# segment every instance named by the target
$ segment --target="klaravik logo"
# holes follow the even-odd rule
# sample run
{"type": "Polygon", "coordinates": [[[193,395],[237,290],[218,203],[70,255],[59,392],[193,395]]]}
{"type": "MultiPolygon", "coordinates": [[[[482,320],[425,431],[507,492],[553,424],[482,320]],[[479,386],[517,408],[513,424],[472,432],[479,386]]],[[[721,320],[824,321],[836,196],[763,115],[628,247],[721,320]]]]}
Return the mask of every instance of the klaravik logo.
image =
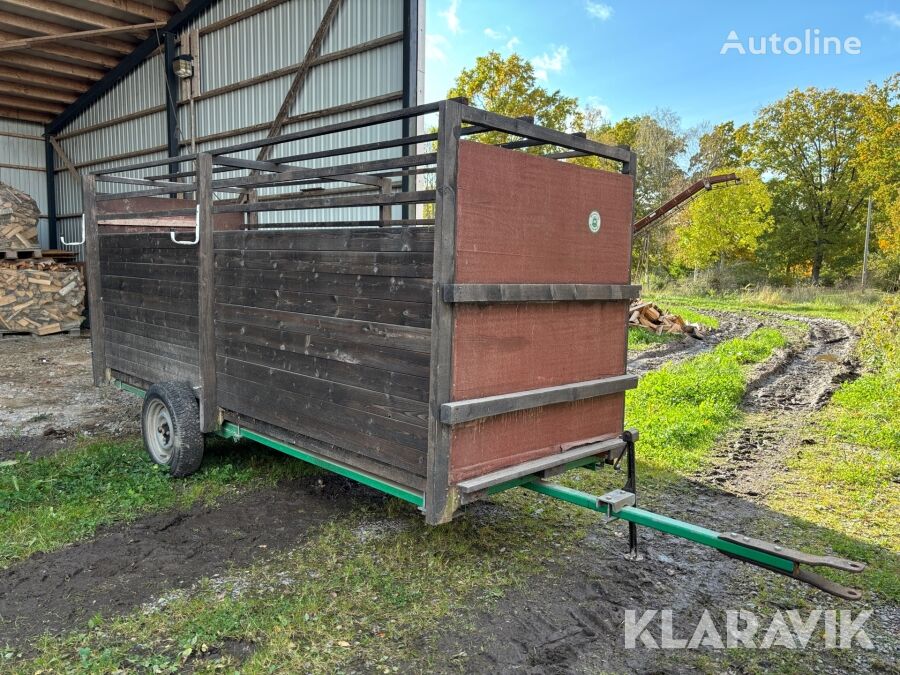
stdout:
{"type": "Polygon", "coordinates": [[[860,38],[853,36],[843,38],[832,36],[822,36],[819,28],[813,29],[806,28],[801,36],[792,36],[782,37],[776,33],[766,36],[749,36],[745,40],[738,35],[737,31],[731,30],[721,47],[720,54],[724,55],[733,52],[742,55],[764,55],[768,54],[779,55],[857,55],[861,53],[862,44],[860,38]]]}

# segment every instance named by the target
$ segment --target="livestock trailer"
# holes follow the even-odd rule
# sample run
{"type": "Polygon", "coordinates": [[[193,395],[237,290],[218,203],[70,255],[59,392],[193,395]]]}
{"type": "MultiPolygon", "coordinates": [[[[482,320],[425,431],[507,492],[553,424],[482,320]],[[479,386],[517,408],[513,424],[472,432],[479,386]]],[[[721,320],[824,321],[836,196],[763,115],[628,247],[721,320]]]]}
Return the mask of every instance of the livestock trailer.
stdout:
{"type": "Polygon", "coordinates": [[[466,504],[512,487],[524,487],[630,521],[632,553],[636,553],[635,523],[661,529],[850,598],[859,594],[799,568],[801,562],[859,572],[862,564],[804,554],[733,533],[722,534],[646,512],[635,505],[635,432],[624,429],[625,392],[638,381],[626,372],[628,306],[640,289],[630,283],[635,153],[450,100],[331,124],[205,152],[95,172],[84,180],[85,240],[95,384],[112,383],[143,396],[143,438],[151,457],[178,477],[195,471],[202,459],[204,433],[251,439],[413,503],[431,524],[447,523],[466,504]],[[627,468],[626,488],[596,498],[546,480],[570,470],[623,462],[627,468]],[[437,116],[436,132],[410,134],[421,116],[437,116]],[[384,139],[359,143],[357,131],[386,128],[384,139]]]}

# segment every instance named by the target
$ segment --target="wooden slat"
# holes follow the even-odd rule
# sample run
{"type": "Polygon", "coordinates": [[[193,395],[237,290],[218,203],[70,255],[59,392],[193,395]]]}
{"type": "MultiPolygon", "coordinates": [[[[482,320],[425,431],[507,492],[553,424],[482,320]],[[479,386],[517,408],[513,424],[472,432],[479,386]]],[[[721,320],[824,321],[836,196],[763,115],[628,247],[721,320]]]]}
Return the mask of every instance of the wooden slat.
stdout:
{"type": "Polygon", "coordinates": [[[214,222],[212,210],[214,196],[212,192],[212,157],[207,153],[201,153],[197,161],[197,186],[199,242],[198,250],[199,372],[200,430],[205,433],[213,432],[218,426],[215,320],[215,287],[216,281],[214,239],[214,222]]]}
{"type": "Polygon", "coordinates": [[[408,277],[424,279],[431,279],[433,254],[429,252],[374,252],[288,251],[244,251],[234,256],[222,251],[217,251],[217,267],[220,271],[233,270],[268,270],[289,273],[314,273],[408,277]]]}
{"type": "Polygon", "coordinates": [[[425,460],[424,448],[411,447],[376,435],[370,429],[370,424],[374,423],[374,417],[271,387],[263,383],[247,381],[219,372],[219,403],[224,409],[238,411],[274,425],[344,448],[419,475],[424,473],[425,460]]]}
{"type": "Polygon", "coordinates": [[[639,298],[641,287],[637,285],[603,284],[561,284],[557,283],[527,284],[504,283],[502,284],[450,284],[442,286],[442,296],[445,303],[537,302],[616,300],[627,300],[639,298]]]}
{"type": "Polygon", "coordinates": [[[104,324],[104,300],[101,288],[99,233],[98,232],[96,203],[94,199],[96,191],[96,179],[92,176],[87,176],[83,182],[82,199],[84,214],[85,242],[85,278],[87,287],[92,346],[92,370],[94,384],[98,386],[106,381],[106,358],[104,324]]]}
{"type": "Polygon", "coordinates": [[[419,227],[408,228],[396,227],[377,230],[367,229],[296,231],[241,231],[217,232],[215,236],[217,252],[227,249],[244,251],[249,250],[333,251],[355,251],[368,252],[395,251],[432,252],[434,243],[434,232],[433,228],[419,227]]]}
{"type": "Polygon", "coordinates": [[[109,343],[107,350],[107,356],[110,368],[138,377],[149,382],[176,381],[187,381],[193,386],[197,383],[198,373],[196,365],[184,363],[171,358],[166,358],[137,349],[115,343],[109,343]]]}
{"type": "Polygon", "coordinates": [[[225,304],[216,304],[216,317],[219,322],[245,326],[253,325],[270,330],[292,332],[353,344],[358,343],[375,347],[382,347],[428,354],[430,350],[430,329],[367,321],[360,321],[343,317],[332,317],[225,304]]]}
{"type": "Polygon", "coordinates": [[[554,467],[591,456],[601,456],[620,450],[625,444],[620,438],[586,444],[558,454],[533,460],[457,483],[456,487],[464,494],[470,494],[480,492],[514,479],[535,474],[554,467]]]}
{"type": "Polygon", "coordinates": [[[458,424],[474,420],[520,410],[526,410],[559,403],[581,400],[620,392],[637,387],[638,378],[634,375],[623,375],[532,390],[445,403],[441,407],[441,421],[446,424],[458,424]]]}
{"type": "Polygon", "coordinates": [[[414,401],[426,403],[428,399],[428,375],[419,376],[373,367],[360,363],[351,363],[244,342],[231,339],[218,339],[217,352],[220,358],[227,357],[270,368],[275,368],[297,374],[378,392],[414,401]]]}
{"type": "Polygon", "coordinates": [[[122,333],[126,333],[196,350],[198,343],[198,334],[194,332],[161,326],[118,317],[109,312],[110,305],[107,303],[105,319],[105,325],[108,330],[112,330],[122,333]]]}
{"type": "Polygon", "coordinates": [[[114,317],[142,324],[159,327],[168,330],[174,330],[183,331],[194,335],[196,341],[197,329],[197,317],[186,315],[165,310],[159,310],[130,305],[121,304],[112,302],[107,299],[104,303],[104,312],[106,317],[114,317]]]}
{"type": "Polygon", "coordinates": [[[158,356],[163,359],[170,359],[185,364],[196,366],[198,361],[198,351],[196,345],[184,346],[165,340],[160,340],[147,336],[117,331],[107,325],[104,335],[108,344],[127,347],[158,356]]]}

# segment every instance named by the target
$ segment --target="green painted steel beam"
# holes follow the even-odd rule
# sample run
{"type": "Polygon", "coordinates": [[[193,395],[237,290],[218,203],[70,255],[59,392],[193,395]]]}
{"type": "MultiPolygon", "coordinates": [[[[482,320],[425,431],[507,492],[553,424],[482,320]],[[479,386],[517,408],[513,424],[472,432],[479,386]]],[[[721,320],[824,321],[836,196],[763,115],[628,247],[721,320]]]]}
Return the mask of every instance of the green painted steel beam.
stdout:
{"type": "Polygon", "coordinates": [[[393,482],[387,481],[345,465],[308,452],[278,440],[231,423],[225,422],[217,433],[223,437],[233,439],[248,439],[313,465],[330,471],[420,507],[424,507],[424,495],[410,490],[393,482]]]}
{"type": "Polygon", "coordinates": [[[119,389],[128,393],[144,398],[146,394],[144,390],[140,388],[121,381],[116,379],[112,379],[112,384],[119,389]]]}
{"type": "MultiPolygon", "coordinates": [[[[611,516],[704,545],[744,560],[790,574],[795,570],[795,563],[791,560],[721,539],[718,533],[712,530],[635,507],[627,505],[611,516]]],[[[541,481],[531,476],[529,482],[524,482],[520,486],[559,500],[602,513],[607,514],[608,508],[606,504],[600,502],[599,497],[588,493],[556,484],[541,481]]]]}

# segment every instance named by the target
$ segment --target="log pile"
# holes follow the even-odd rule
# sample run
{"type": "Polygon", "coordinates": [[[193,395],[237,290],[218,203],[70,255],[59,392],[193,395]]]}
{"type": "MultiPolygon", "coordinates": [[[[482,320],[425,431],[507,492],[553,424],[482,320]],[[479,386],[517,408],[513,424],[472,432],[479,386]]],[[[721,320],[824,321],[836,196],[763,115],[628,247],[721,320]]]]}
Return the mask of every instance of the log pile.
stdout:
{"type": "Polygon", "coordinates": [[[42,259],[28,259],[15,261],[0,261],[0,334],[28,332],[37,335],[46,335],[78,328],[83,320],[81,315],[84,305],[85,288],[81,273],[77,267],[42,259]]]}
{"type": "Polygon", "coordinates": [[[35,200],[28,195],[0,181],[0,251],[27,250],[39,248],[37,224],[40,212],[35,200]]]}
{"type": "Polygon", "coordinates": [[[641,327],[657,334],[669,333],[674,334],[686,334],[702,339],[704,334],[702,325],[685,322],[679,315],[667,313],[654,303],[643,301],[639,299],[630,306],[629,325],[641,327]]]}

